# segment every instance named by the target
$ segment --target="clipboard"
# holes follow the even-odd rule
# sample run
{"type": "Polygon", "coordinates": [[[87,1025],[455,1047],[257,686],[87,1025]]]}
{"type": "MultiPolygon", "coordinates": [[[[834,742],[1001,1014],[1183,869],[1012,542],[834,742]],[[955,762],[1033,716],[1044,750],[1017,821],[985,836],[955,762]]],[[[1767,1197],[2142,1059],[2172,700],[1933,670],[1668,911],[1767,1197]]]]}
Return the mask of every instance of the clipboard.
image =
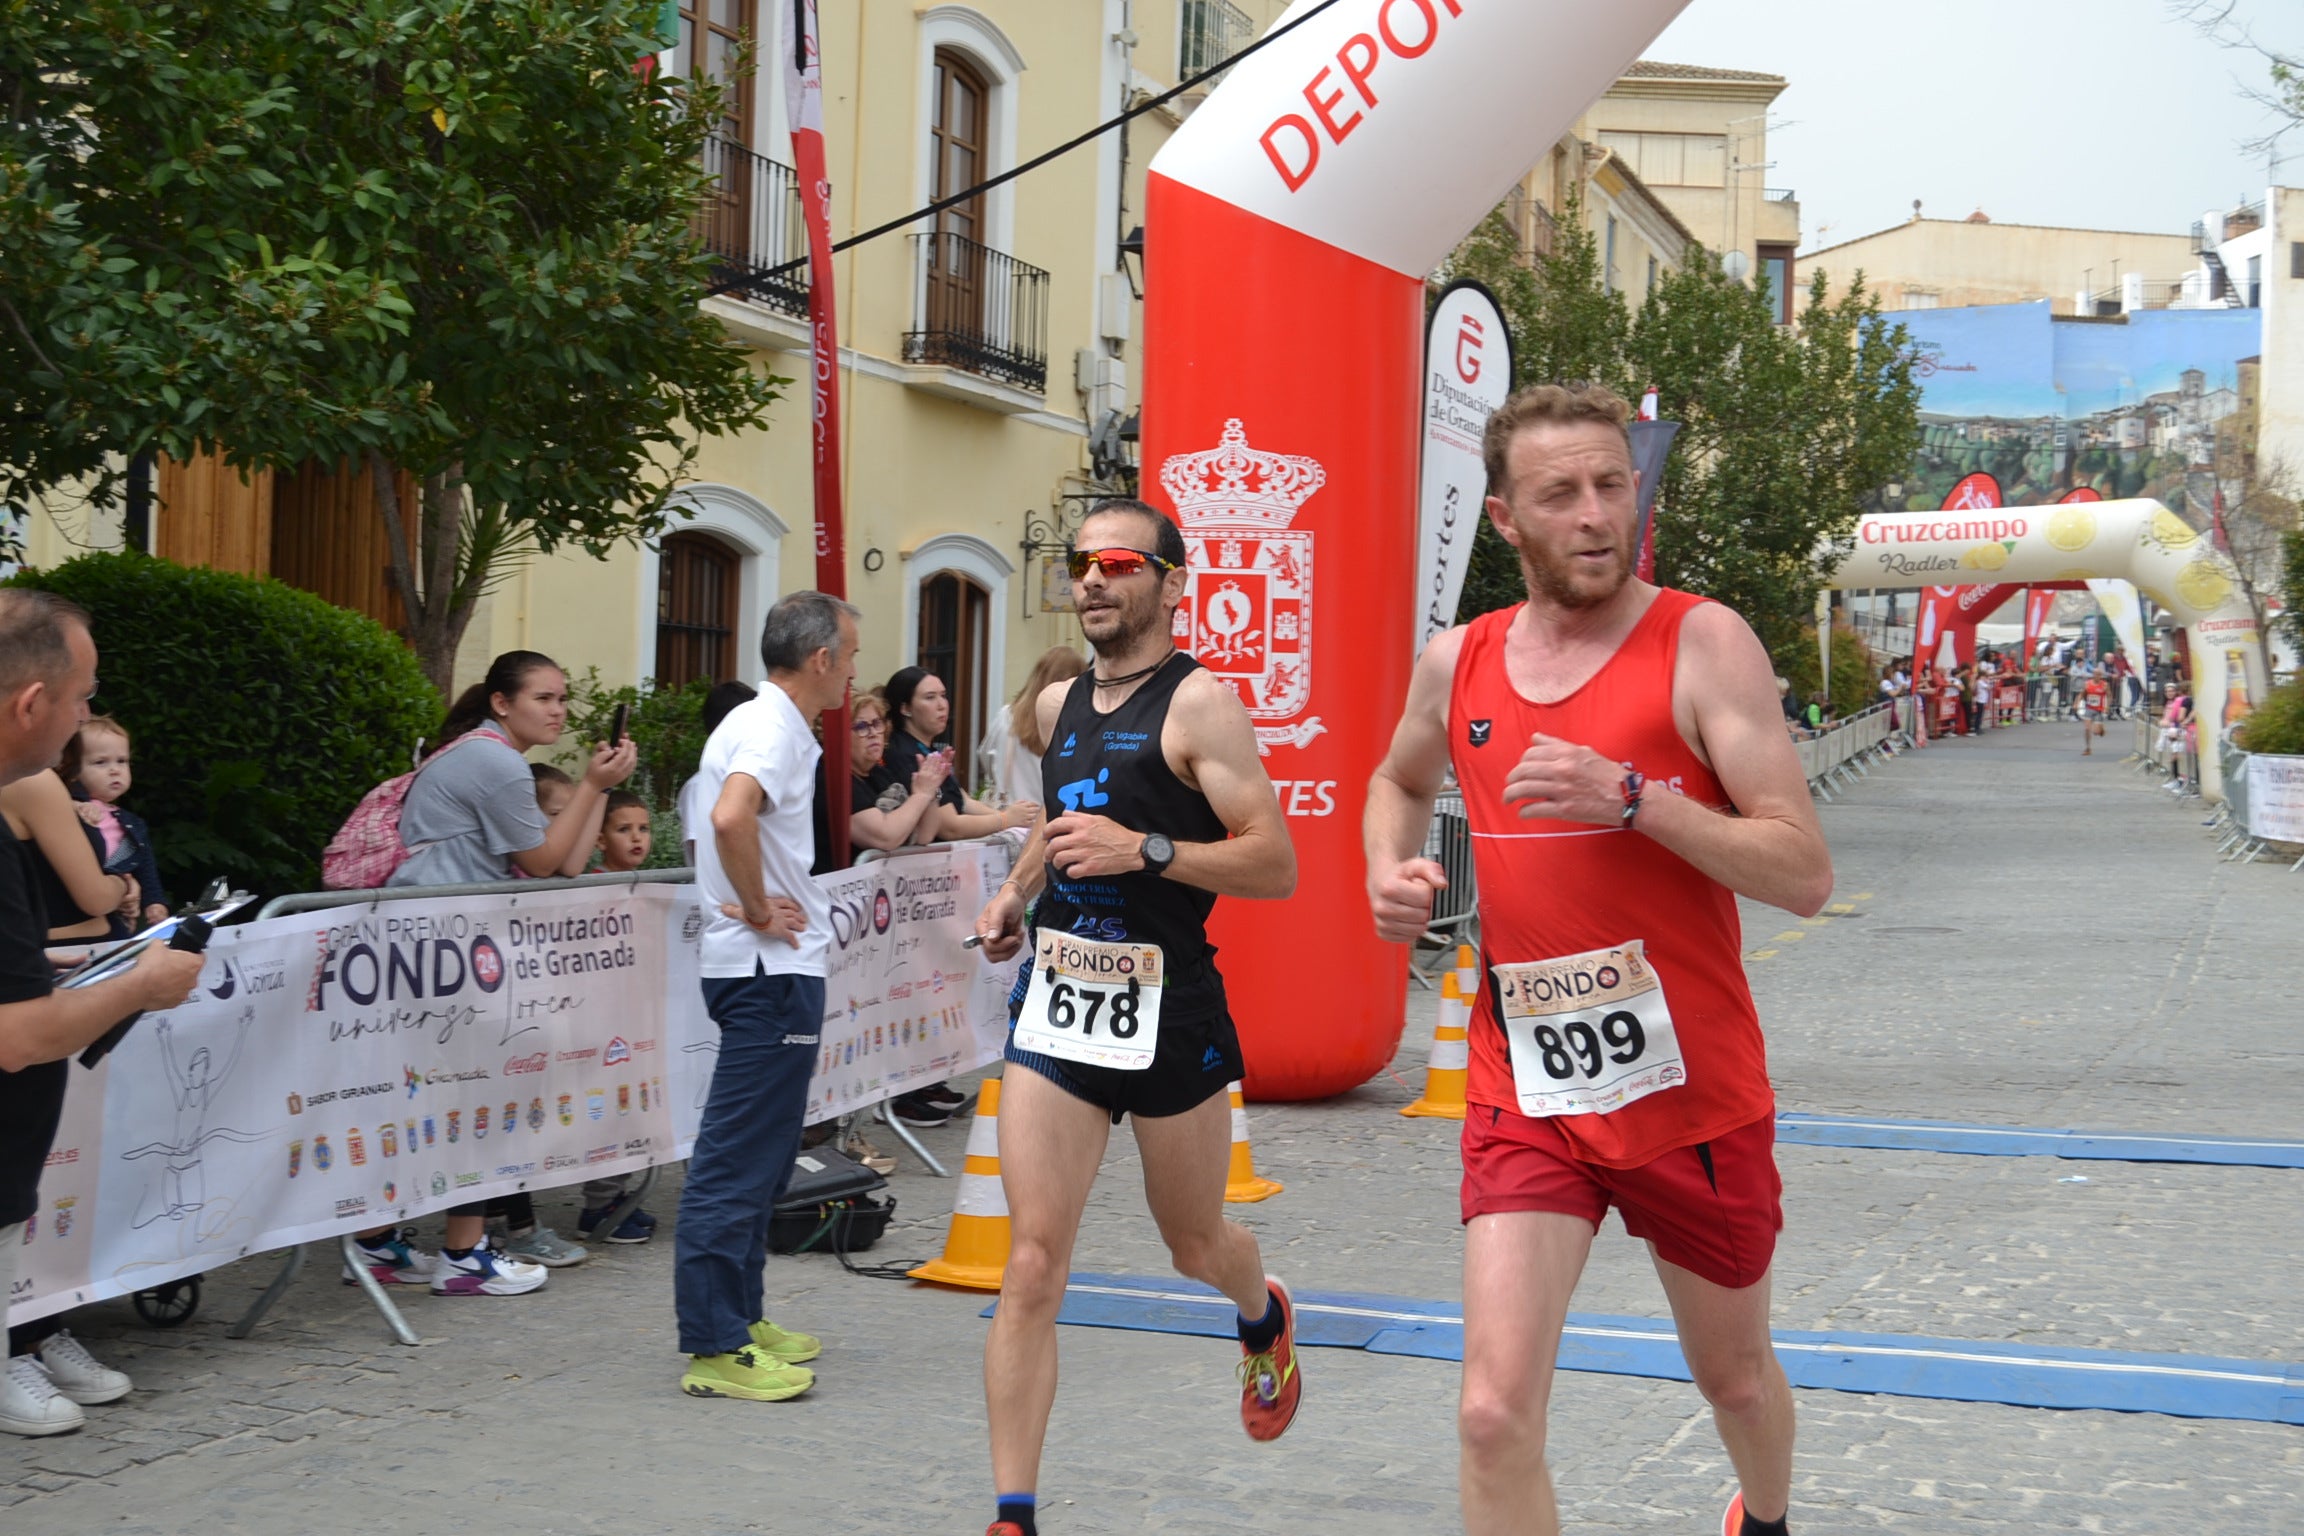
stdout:
{"type": "Polygon", "coordinates": [[[246,893],[234,893],[206,910],[174,914],[131,938],[96,954],[56,984],[59,990],[71,990],[99,984],[123,973],[151,946],[170,942],[187,919],[194,916],[201,917],[213,927],[235,912],[252,903],[256,898],[246,893]]]}

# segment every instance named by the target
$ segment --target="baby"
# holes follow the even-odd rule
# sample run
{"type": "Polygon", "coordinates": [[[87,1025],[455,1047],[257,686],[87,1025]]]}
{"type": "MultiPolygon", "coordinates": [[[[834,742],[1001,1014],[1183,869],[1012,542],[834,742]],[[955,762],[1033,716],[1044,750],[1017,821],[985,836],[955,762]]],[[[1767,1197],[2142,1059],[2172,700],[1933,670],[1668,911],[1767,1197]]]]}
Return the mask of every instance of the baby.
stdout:
{"type": "Polygon", "coordinates": [[[132,784],[130,738],[124,727],[107,715],[91,717],[71,741],[57,770],[76,799],[81,819],[102,842],[96,851],[104,872],[133,877],[143,901],[136,928],[167,918],[170,908],[160,880],[148,827],[140,816],[118,805],[132,784]]]}

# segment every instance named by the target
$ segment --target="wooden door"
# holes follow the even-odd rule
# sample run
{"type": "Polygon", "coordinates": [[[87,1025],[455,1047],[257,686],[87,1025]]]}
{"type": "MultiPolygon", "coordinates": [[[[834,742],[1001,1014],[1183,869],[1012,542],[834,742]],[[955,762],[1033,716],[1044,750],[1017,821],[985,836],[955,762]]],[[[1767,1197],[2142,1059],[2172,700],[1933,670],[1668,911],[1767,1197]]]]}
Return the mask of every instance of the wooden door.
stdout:
{"type": "Polygon", "coordinates": [[[661,546],[656,642],[656,678],[661,685],[675,688],[698,678],[716,682],[736,677],[735,633],[740,595],[740,557],[736,551],[706,533],[678,532],[665,536],[661,546]]]}
{"type": "MultiPolygon", "coordinates": [[[[282,581],[311,592],[336,605],[358,611],[396,631],[405,624],[405,607],[390,575],[391,559],[388,532],[368,468],[307,462],[294,473],[276,477],[271,535],[271,572],[282,581]]],[[[420,487],[412,474],[397,475],[399,506],[411,521],[419,515],[420,487]]]]}
{"type": "Polygon", "coordinates": [[[152,552],[175,563],[259,576],[270,573],[273,503],[273,474],[267,470],[248,475],[230,466],[219,455],[203,454],[185,463],[162,457],[157,460],[156,497],[158,508],[152,552]]]}
{"type": "MultiPolygon", "coordinates": [[[[988,86],[982,74],[959,53],[941,48],[934,57],[931,200],[939,202],[976,185],[988,174],[988,86]]],[[[980,193],[939,214],[928,260],[926,314],[922,328],[932,336],[977,337],[982,331],[983,295],[982,252],[986,237],[984,197],[980,193]]]]}
{"type": "Polygon", "coordinates": [[[716,175],[716,190],[703,209],[707,247],[718,253],[750,252],[755,172],[752,148],[757,56],[746,59],[739,74],[739,61],[756,36],[756,0],[682,0],[680,11],[680,63],[689,78],[718,80],[726,90],[714,132],[719,143],[705,145],[706,168],[716,175]]]}

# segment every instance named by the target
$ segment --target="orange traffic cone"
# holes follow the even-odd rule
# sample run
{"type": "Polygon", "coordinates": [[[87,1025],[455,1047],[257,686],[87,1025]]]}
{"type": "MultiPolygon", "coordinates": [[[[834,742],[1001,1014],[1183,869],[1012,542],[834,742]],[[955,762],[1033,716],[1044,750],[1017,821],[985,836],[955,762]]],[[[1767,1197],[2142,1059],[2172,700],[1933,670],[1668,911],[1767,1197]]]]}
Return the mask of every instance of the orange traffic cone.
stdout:
{"type": "Polygon", "coordinates": [[[982,1083],[958,1184],[955,1207],[943,1256],[908,1271],[911,1278],[979,1290],[999,1291],[1011,1243],[1011,1221],[999,1174],[997,1114],[1000,1080],[987,1078],[982,1083]]]}
{"type": "Polygon", "coordinates": [[[1435,1032],[1428,1061],[1427,1080],[1423,1096],[1399,1112],[1404,1116],[1464,1119],[1469,1058],[1468,1032],[1477,973],[1471,961],[1471,946],[1459,946],[1458,967],[1443,975],[1435,1032]]]}
{"type": "Polygon", "coordinates": [[[1232,1137],[1228,1178],[1224,1198],[1227,1203],[1255,1203],[1283,1191],[1284,1185],[1257,1175],[1253,1165],[1242,1084],[1236,1081],[1229,1085],[1232,1137]]]}

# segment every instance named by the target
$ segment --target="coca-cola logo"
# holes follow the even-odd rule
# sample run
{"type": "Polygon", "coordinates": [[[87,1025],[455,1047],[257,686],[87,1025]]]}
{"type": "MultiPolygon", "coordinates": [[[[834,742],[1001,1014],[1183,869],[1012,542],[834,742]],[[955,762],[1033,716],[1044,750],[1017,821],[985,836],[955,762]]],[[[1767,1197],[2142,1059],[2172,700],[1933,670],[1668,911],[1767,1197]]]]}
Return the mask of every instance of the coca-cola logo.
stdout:
{"type": "Polygon", "coordinates": [[[503,1071],[505,1075],[541,1072],[545,1070],[548,1064],[548,1053],[540,1051],[526,1056],[510,1058],[504,1064],[503,1071]]]}

